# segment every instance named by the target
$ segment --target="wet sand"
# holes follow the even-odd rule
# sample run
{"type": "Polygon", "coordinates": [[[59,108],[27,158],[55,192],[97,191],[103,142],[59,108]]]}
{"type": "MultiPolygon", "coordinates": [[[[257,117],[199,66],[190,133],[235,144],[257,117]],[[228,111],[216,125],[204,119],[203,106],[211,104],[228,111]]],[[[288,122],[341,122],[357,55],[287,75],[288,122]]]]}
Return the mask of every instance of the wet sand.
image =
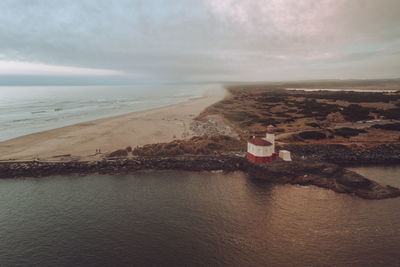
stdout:
{"type": "Polygon", "coordinates": [[[165,142],[169,142],[175,139],[184,139],[189,138],[195,135],[190,129],[190,125],[194,118],[198,115],[208,106],[223,99],[226,94],[225,89],[216,87],[215,89],[209,90],[202,97],[191,99],[185,102],[154,109],[130,113],[123,115],[86,122],[20,137],[2,142],[0,142],[0,160],[31,160],[35,158],[50,160],[57,160],[63,158],[56,156],[65,155],[71,155],[71,158],[82,159],[97,159],[101,157],[106,153],[129,146],[133,147],[151,143],[165,142]],[[97,149],[100,149],[101,154],[95,155],[97,149]]]}

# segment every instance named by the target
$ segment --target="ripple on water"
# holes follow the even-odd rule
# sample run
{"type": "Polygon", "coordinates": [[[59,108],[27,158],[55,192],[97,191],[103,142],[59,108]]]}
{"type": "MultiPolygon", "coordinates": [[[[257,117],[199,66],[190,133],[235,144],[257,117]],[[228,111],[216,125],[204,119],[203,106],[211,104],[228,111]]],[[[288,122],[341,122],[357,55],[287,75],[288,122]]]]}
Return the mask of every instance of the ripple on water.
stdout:
{"type": "Polygon", "coordinates": [[[145,172],[128,175],[110,176],[104,175],[51,177],[39,179],[12,179],[0,180],[0,261],[4,266],[15,265],[111,265],[116,266],[133,265],[241,265],[249,266],[272,265],[286,266],[305,265],[395,265],[398,261],[398,249],[400,245],[400,215],[397,211],[400,204],[400,199],[366,200],[311,186],[273,185],[260,181],[249,180],[242,172],[232,174],[177,172],[145,172]]]}

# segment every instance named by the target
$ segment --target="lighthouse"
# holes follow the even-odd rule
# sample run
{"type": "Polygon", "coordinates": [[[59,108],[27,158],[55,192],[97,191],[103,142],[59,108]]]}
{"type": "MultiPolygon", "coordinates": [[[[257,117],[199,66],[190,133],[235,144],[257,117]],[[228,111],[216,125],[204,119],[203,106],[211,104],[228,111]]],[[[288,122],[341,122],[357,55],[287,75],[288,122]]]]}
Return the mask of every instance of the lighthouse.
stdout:
{"type": "Polygon", "coordinates": [[[267,125],[266,140],[266,141],[270,142],[272,145],[272,151],[276,152],[275,151],[275,138],[274,127],[273,125],[269,125],[268,127],[267,125]]]}
{"type": "MultiPolygon", "coordinates": [[[[254,136],[248,140],[247,157],[248,160],[255,163],[266,163],[274,161],[278,158],[278,153],[275,152],[275,139],[274,126],[270,125],[267,128],[267,130],[265,138],[255,137],[254,136]]],[[[279,157],[284,161],[292,161],[290,151],[284,150],[279,150],[279,157]]]]}
{"type": "Polygon", "coordinates": [[[247,155],[248,160],[255,163],[266,163],[271,162],[277,159],[277,155],[275,152],[275,141],[274,128],[271,124],[267,129],[266,138],[253,137],[248,140],[248,144],[247,155]]]}

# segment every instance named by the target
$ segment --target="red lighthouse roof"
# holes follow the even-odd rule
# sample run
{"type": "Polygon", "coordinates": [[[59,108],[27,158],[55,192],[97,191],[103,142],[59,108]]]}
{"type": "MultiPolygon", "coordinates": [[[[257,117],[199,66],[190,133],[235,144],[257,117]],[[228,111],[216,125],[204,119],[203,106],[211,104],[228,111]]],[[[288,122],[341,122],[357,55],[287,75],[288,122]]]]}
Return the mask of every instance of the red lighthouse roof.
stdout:
{"type": "Polygon", "coordinates": [[[270,146],[273,144],[268,141],[267,141],[264,139],[257,137],[253,138],[252,138],[248,140],[251,143],[258,146],[270,146]]]}

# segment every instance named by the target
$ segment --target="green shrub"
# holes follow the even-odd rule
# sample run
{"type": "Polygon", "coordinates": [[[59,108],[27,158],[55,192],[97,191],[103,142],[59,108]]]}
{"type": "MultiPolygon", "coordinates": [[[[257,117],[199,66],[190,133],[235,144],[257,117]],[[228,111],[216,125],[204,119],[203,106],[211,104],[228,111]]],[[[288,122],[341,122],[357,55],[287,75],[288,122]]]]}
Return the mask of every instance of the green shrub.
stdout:
{"type": "Polygon", "coordinates": [[[355,104],[352,104],[347,107],[344,107],[341,113],[347,121],[351,121],[353,122],[362,120],[373,119],[369,115],[370,112],[376,112],[376,109],[374,108],[363,107],[359,105],[355,104]]]}
{"type": "Polygon", "coordinates": [[[253,125],[253,122],[251,121],[247,121],[240,123],[240,127],[244,128],[249,126],[253,125]]]}
{"type": "Polygon", "coordinates": [[[381,115],[388,119],[400,119],[400,108],[391,108],[393,109],[384,110],[380,110],[378,111],[379,115],[381,115]]]}
{"type": "Polygon", "coordinates": [[[282,122],[287,123],[288,123],[296,121],[294,119],[290,118],[291,119],[287,119],[282,122]]]}
{"type": "Polygon", "coordinates": [[[288,114],[284,112],[275,112],[274,114],[277,116],[281,117],[290,118],[291,118],[291,115],[288,114]]]}
{"type": "Polygon", "coordinates": [[[284,102],[285,100],[285,98],[281,97],[269,96],[265,96],[267,97],[260,97],[255,100],[258,102],[271,103],[275,103],[284,102]]]}
{"type": "Polygon", "coordinates": [[[306,125],[312,127],[316,128],[320,128],[320,125],[316,123],[306,123],[306,125]]]}
{"type": "Polygon", "coordinates": [[[220,144],[216,143],[208,143],[207,146],[208,149],[214,150],[221,149],[222,147],[220,144]]]}
{"type": "Polygon", "coordinates": [[[281,122],[277,120],[272,118],[268,118],[270,119],[265,119],[263,122],[263,126],[267,126],[271,125],[275,126],[281,122]]]}
{"type": "Polygon", "coordinates": [[[400,123],[393,123],[389,124],[377,125],[372,126],[372,128],[387,130],[396,131],[400,131],[400,123]]]}
{"type": "Polygon", "coordinates": [[[324,117],[324,118],[329,114],[333,112],[336,112],[340,110],[340,106],[335,104],[329,104],[317,102],[315,99],[310,99],[312,100],[307,100],[303,102],[296,102],[297,108],[300,110],[295,113],[299,114],[303,114],[307,117],[324,117]]]}
{"type": "Polygon", "coordinates": [[[391,101],[395,101],[400,99],[400,94],[387,94],[380,92],[362,92],[346,91],[332,92],[324,91],[314,92],[311,94],[304,93],[300,91],[296,94],[298,97],[302,97],[318,99],[325,99],[333,101],[341,100],[356,103],[360,103],[367,102],[371,103],[376,102],[381,102],[388,103],[391,101]]]}
{"type": "Polygon", "coordinates": [[[362,129],[357,129],[345,127],[343,128],[335,129],[334,132],[336,135],[341,136],[345,138],[350,138],[348,137],[356,136],[361,133],[365,133],[368,132],[362,129]]]}
{"type": "Polygon", "coordinates": [[[259,119],[259,116],[254,114],[249,113],[245,111],[235,111],[237,112],[233,112],[224,114],[226,118],[232,121],[240,121],[251,120],[255,120],[259,119]]]}
{"type": "Polygon", "coordinates": [[[326,137],[326,135],[324,133],[316,131],[306,131],[298,134],[301,138],[306,139],[311,139],[316,140],[325,139],[326,137]]]}
{"type": "Polygon", "coordinates": [[[231,137],[219,135],[210,137],[204,136],[198,136],[194,137],[189,140],[175,140],[169,143],[163,143],[151,144],[145,145],[141,147],[136,147],[133,151],[133,155],[144,156],[172,156],[188,154],[206,154],[221,153],[231,151],[245,151],[246,147],[246,143],[231,137]]]}
{"type": "Polygon", "coordinates": [[[116,157],[124,157],[128,156],[128,151],[124,149],[122,149],[114,151],[107,155],[107,157],[111,157],[109,158],[116,157]]]}

